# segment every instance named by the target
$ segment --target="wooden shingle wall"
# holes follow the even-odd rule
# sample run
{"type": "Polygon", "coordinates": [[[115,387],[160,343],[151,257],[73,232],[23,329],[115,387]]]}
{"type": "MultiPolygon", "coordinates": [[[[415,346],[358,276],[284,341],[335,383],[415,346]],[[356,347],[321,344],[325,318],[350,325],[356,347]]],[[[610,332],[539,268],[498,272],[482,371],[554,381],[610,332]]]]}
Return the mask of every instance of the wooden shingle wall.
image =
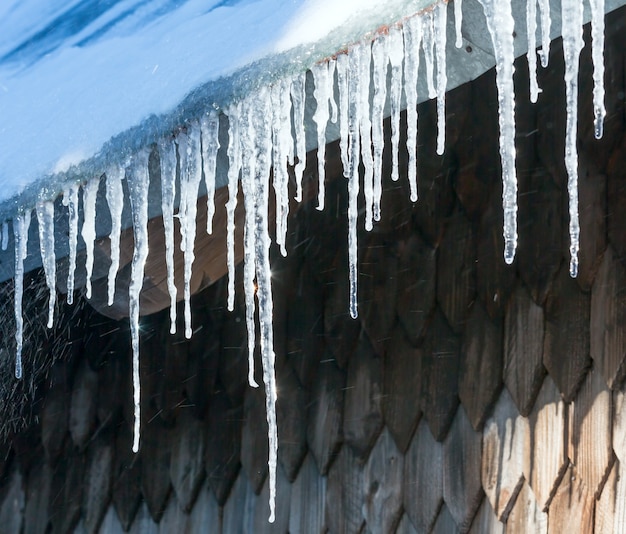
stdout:
{"type": "MultiPolygon", "coordinates": [[[[267,447],[264,392],[247,387],[247,341],[241,290],[234,313],[227,312],[225,279],[193,297],[195,337],[170,336],[167,312],[142,319],[142,438],[140,454],[132,454],[129,327],[85,311],[88,335],[70,357],[56,362],[42,389],[33,424],[10,442],[0,467],[0,532],[157,533],[225,532],[437,533],[616,532],[626,531],[626,296],[626,58],[624,40],[626,9],[609,16],[606,59],[607,115],[604,140],[593,140],[589,46],[583,51],[580,105],[580,147],[581,273],[575,281],[568,276],[566,177],[563,163],[564,109],[560,41],[553,43],[549,70],[540,72],[541,93],[538,105],[529,104],[524,60],[517,63],[519,211],[519,252],[513,267],[502,260],[500,163],[498,154],[496,94],[493,71],[447,95],[448,135],[446,155],[435,157],[435,105],[420,106],[419,203],[409,203],[406,180],[385,183],[382,221],[371,233],[359,232],[359,320],[348,317],[345,180],[340,176],[337,144],[328,147],[329,182],[326,211],[319,213],[312,204],[301,207],[290,223],[289,257],[274,257],[273,272],[278,389],[279,458],[276,524],[268,524],[267,447]]],[[[306,176],[315,184],[314,154],[306,176]]],[[[401,175],[406,176],[406,157],[401,157],[401,175]]]]}

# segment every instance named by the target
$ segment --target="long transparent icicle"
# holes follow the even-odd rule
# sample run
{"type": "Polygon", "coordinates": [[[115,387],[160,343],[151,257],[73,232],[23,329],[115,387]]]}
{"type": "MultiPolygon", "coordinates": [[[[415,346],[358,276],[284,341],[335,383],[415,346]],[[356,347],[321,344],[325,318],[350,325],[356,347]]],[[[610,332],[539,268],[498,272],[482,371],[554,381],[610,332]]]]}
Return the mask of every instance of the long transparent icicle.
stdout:
{"type": "Polygon", "coordinates": [[[313,119],[316,124],[317,130],[317,149],[318,171],[318,203],[317,210],[324,210],[325,184],[325,159],[326,129],[329,118],[329,99],[332,88],[330,83],[328,62],[323,63],[314,65],[311,71],[313,76],[315,88],[314,91],[314,97],[316,104],[316,109],[313,115],[313,119]]]}
{"type": "Polygon", "coordinates": [[[302,199],[302,180],[306,162],[306,142],[304,125],[305,107],[305,74],[301,74],[293,79],[291,87],[291,95],[293,106],[293,115],[295,138],[295,155],[298,160],[294,168],[296,183],[296,194],[295,198],[299,203],[302,199]]]}
{"type": "Polygon", "coordinates": [[[358,50],[353,49],[348,53],[349,66],[347,73],[348,78],[349,126],[349,162],[348,185],[348,245],[349,267],[349,308],[351,317],[355,319],[358,317],[358,303],[357,296],[358,270],[357,266],[358,258],[357,226],[358,212],[359,175],[360,149],[360,90],[359,86],[360,62],[361,56],[358,50]]]}
{"type": "Polygon", "coordinates": [[[108,305],[111,306],[114,302],[116,279],[120,261],[120,244],[122,217],[124,198],[122,183],[124,176],[124,169],[118,165],[114,165],[106,172],[106,197],[111,217],[110,246],[111,244],[111,263],[108,275],[108,305]]]}
{"type": "Polygon", "coordinates": [[[229,128],[228,132],[229,136],[228,153],[229,166],[228,171],[228,187],[229,197],[226,205],[227,219],[227,255],[228,277],[228,289],[227,306],[229,311],[234,311],[235,289],[235,212],[237,205],[237,200],[239,179],[239,175],[241,168],[241,152],[239,132],[239,120],[241,112],[241,106],[239,103],[232,106],[227,114],[229,122],[229,128]]]}
{"type": "Polygon", "coordinates": [[[202,175],[201,160],[200,129],[198,123],[191,123],[187,129],[187,133],[180,132],[177,137],[181,172],[180,182],[181,194],[179,213],[181,236],[181,249],[184,255],[184,303],[185,335],[187,339],[191,338],[192,332],[191,309],[190,303],[192,268],[195,257],[194,251],[196,232],[197,198],[202,175]]]}
{"type": "Polygon", "coordinates": [[[134,428],[132,451],[138,453],[140,438],[140,400],[141,396],[140,387],[139,360],[139,332],[140,294],[143,284],[145,266],[148,255],[148,194],[149,184],[148,161],[149,154],[148,150],[141,150],[133,159],[129,167],[128,182],[134,237],[134,249],[131,267],[131,278],[129,286],[129,312],[133,360],[132,364],[133,372],[134,428]]]}
{"type": "Polygon", "coordinates": [[[549,62],[550,42],[551,21],[550,4],[550,0],[538,0],[539,4],[541,28],[541,35],[542,45],[539,54],[542,67],[546,68],[549,62]]]}
{"type": "Polygon", "coordinates": [[[22,309],[23,293],[24,265],[24,261],[27,256],[28,233],[32,215],[30,210],[22,213],[18,213],[13,222],[13,226],[15,245],[14,308],[16,327],[15,334],[16,344],[15,375],[17,379],[22,379],[22,359],[23,337],[23,326],[24,326],[22,309]]]}
{"type": "Polygon", "coordinates": [[[437,67],[436,73],[437,109],[438,123],[437,146],[437,154],[441,156],[444,152],[445,146],[446,119],[445,112],[445,103],[447,83],[446,47],[447,35],[446,31],[447,21],[447,4],[441,3],[435,7],[434,16],[434,38],[437,67]]]}
{"type": "Polygon", "coordinates": [[[336,60],[336,67],[338,87],[339,105],[340,141],[340,151],[344,177],[349,177],[349,120],[348,87],[348,65],[349,61],[348,54],[339,54],[336,60]]]}
{"type": "Polygon", "coordinates": [[[273,154],[273,186],[275,194],[276,214],[276,241],[283,256],[287,255],[286,245],[287,227],[289,208],[289,194],[288,190],[289,178],[286,164],[290,153],[290,145],[294,143],[291,134],[289,80],[283,79],[271,87],[272,134],[273,154]]]}
{"type": "Polygon", "coordinates": [[[257,197],[255,223],[256,275],[258,286],[257,296],[259,307],[260,339],[261,353],[266,399],[266,413],[268,425],[269,456],[268,460],[269,478],[269,503],[270,511],[269,522],[275,522],[276,477],[278,445],[276,407],[277,394],[275,372],[275,357],[273,343],[273,304],[271,282],[269,222],[269,176],[271,153],[271,136],[270,119],[271,115],[270,100],[267,89],[259,89],[251,118],[255,137],[254,155],[256,162],[254,176],[254,187],[257,197]]]}
{"type": "Polygon", "coordinates": [[[95,223],[96,215],[96,204],[97,196],[100,180],[99,178],[95,178],[88,181],[83,187],[83,207],[84,219],[81,234],[86,246],[86,294],[87,300],[91,298],[92,291],[91,280],[94,258],[94,244],[96,237],[95,223]]]}
{"type": "Polygon", "coordinates": [[[537,68],[536,37],[537,23],[536,25],[537,11],[537,0],[527,0],[526,13],[527,35],[528,48],[527,55],[527,59],[529,71],[530,99],[531,103],[536,103],[538,98],[539,90],[537,79],[537,68]]]}
{"type": "Polygon", "coordinates": [[[177,288],[175,283],[174,260],[174,250],[175,246],[174,235],[174,207],[176,191],[176,146],[173,138],[166,138],[159,142],[160,169],[161,175],[161,206],[163,219],[165,242],[165,255],[167,274],[167,285],[170,298],[170,334],[176,333],[176,327],[177,311],[176,307],[177,297],[177,288]]]}
{"type": "Polygon", "coordinates": [[[580,53],[584,45],[583,38],[583,8],[581,0],[562,0],[561,8],[563,25],[562,30],[565,65],[566,112],[565,155],[565,164],[568,176],[570,252],[570,275],[576,278],[578,271],[579,234],[578,191],[578,158],[576,142],[578,110],[577,106],[578,94],[578,74],[580,53]]]}
{"type": "Polygon", "coordinates": [[[38,224],[38,230],[40,246],[40,251],[47,285],[49,292],[48,319],[47,328],[52,328],[54,321],[54,309],[56,301],[56,266],[55,247],[54,224],[54,205],[52,201],[41,201],[36,204],[36,213],[38,224]]]}
{"type": "Polygon", "coordinates": [[[206,230],[208,234],[212,234],[213,230],[213,220],[215,212],[215,205],[214,201],[215,193],[215,183],[217,155],[220,146],[219,141],[219,115],[215,110],[211,110],[208,114],[203,115],[200,122],[202,145],[202,162],[207,194],[207,225],[206,230]]]}
{"type": "Polygon", "coordinates": [[[429,11],[429,12],[421,16],[415,18],[421,21],[422,34],[421,45],[424,55],[426,71],[426,79],[429,99],[435,98],[437,94],[435,87],[434,78],[434,16],[433,11],[429,11]]]}
{"type": "Polygon", "coordinates": [[[394,27],[389,30],[388,43],[389,60],[391,65],[390,99],[391,117],[391,134],[392,170],[391,177],[393,181],[398,181],[399,177],[399,162],[398,158],[399,150],[400,126],[401,105],[403,74],[404,42],[403,37],[403,30],[398,27],[394,27]]]}
{"type": "Polygon", "coordinates": [[[592,17],[591,23],[592,43],[592,57],[594,70],[593,75],[594,85],[593,96],[594,118],[594,132],[596,139],[602,138],[604,121],[606,114],[604,99],[605,98],[604,77],[604,25],[605,0],[590,0],[590,4],[592,17]]]}
{"type": "Polygon", "coordinates": [[[410,191],[410,200],[415,203],[418,199],[417,182],[417,146],[418,124],[417,97],[417,85],[419,65],[419,50],[422,37],[422,25],[419,17],[413,17],[406,21],[404,27],[404,42],[405,54],[404,59],[405,77],[404,84],[407,108],[407,133],[408,171],[408,176],[410,191]]]}
{"type": "Polygon", "coordinates": [[[255,146],[255,134],[252,118],[256,102],[249,98],[242,102],[241,119],[241,128],[240,132],[242,165],[241,180],[244,197],[245,220],[244,227],[244,290],[246,310],[246,320],[248,339],[248,381],[250,386],[259,387],[254,377],[254,358],[256,334],[255,319],[256,306],[255,295],[257,287],[255,283],[256,263],[257,262],[255,244],[256,195],[254,179],[256,169],[255,146]]]}
{"type": "Polygon", "coordinates": [[[496,60],[496,81],[499,99],[499,123],[500,133],[499,138],[503,185],[504,235],[504,259],[507,264],[511,264],[515,256],[517,244],[517,181],[515,165],[516,152],[515,145],[515,97],[513,81],[514,65],[514,45],[513,41],[514,23],[511,8],[510,1],[496,0],[479,0],[483,7],[492,41],[496,60]]]}
{"type": "Polygon", "coordinates": [[[78,194],[79,188],[76,184],[71,184],[63,191],[63,205],[68,208],[69,224],[69,237],[68,235],[69,247],[68,276],[67,285],[67,304],[73,305],[73,297],[75,277],[77,250],[78,228],[78,205],[79,199],[78,194]]]}
{"type": "Polygon", "coordinates": [[[460,48],[463,46],[462,29],[462,0],[453,0],[455,20],[455,37],[456,35],[455,44],[456,48],[460,48]]]}
{"type": "Polygon", "coordinates": [[[352,52],[360,54],[359,66],[360,70],[358,76],[359,104],[358,108],[359,120],[359,130],[361,138],[361,158],[364,168],[364,174],[363,181],[364,185],[365,207],[365,229],[370,232],[373,227],[374,187],[373,181],[374,165],[372,150],[372,146],[369,90],[370,86],[371,54],[371,45],[368,43],[357,46],[352,52]]]}
{"type": "Polygon", "coordinates": [[[9,225],[7,221],[2,222],[2,232],[1,247],[3,251],[7,250],[8,246],[9,238],[9,225]]]}
{"type": "Polygon", "coordinates": [[[375,221],[379,221],[381,216],[382,178],[382,164],[384,145],[384,130],[383,125],[384,111],[384,107],[386,99],[387,75],[389,60],[387,45],[387,38],[380,37],[372,43],[373,75],[373,82],[374,92],[372,102],[371,118],[372,132],[373,158],[373,217],[375,221]]]}

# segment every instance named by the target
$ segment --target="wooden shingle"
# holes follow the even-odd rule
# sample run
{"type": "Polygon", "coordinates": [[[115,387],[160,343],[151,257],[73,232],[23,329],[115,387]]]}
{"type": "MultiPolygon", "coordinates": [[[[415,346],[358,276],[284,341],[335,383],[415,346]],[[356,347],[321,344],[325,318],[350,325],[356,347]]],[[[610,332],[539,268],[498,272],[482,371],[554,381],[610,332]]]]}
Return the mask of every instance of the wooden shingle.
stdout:
{"type": "Polygon", "coordinates": [[[326,481],[319,473],[314,460],[311,455],[307,455],[295,481],[291,488],[289,527],[289,532],[310,532],[314,534],[323,534],[325,530],[326,481]]]}
{"type": "Polygon", "coordinates": [[[123,425],[118,429],[115,444],[112,491],[112,498],[117,514],[124,529],[128,530],[133,521],[141,502],[141,456],[132,452],[132,430],[129,425],[123,425]]]}
{"type": "Polygon", "coordinates": [[[608,478],[596,503],[594,520],[595,532],[601,533],[606,532],[611,532],[617,534],[623,534],[626,530],[626,477],[620,461],[616,461],[613,465],[608,478]]]}
{"type": "Polygon", "coordinates": [[[158,417],[150,421],[142,424],[140,448],[141,460],[141,487],[143,496],[153,519],[158,522],[163,514],[171,488],[169,469],[171,454],[171,429],[165,425],[158,417]]]}
{"type": "Polygon", "coordinates": [[[24,519],[23,534],[36,534],[45,532],[49,519],[49,505],[53,474],[51,469],[43,457],[35,464],[28,474],[26,485],[26,503],[24,513],[24,519]]]}
{"type": "Polygon", "coordinates": [[[506,521],[506,532],[519,533],[524,533],[531,532],[539,534],[547,534],[548,530],[548,514],[542,511],[536,500],[531,488],[524,482],[519,493],[516,498],[515,503],[506,521]]]}
{"type": "Polygon", "coordinates": [[[102,437],[98,437],[95,441],[91,442],[88,451],[88,460],[85,473],[83,500],[83,513],[85,525],[88,534],[92,534],[98,531],[101,522],[111,501],[111,491],[113,460],[113,446],[102,437]]]}
{"type": "Polygon", "coordinates": [[[336,460],[331,466],[327,477],[326,498],[326,517],[325,522],[330,532],[353,534],[360,533],[364,521],[362,513],[363,495],[362,485],[363,477],[363,466],[358,460],[351,448],[344,444],[341,449],[336,460]]]}
{"type": "Polygon", "coordinates": [[[245,395],[243,414],[243,422],[241,430],[241,463],[254,492],[258,495],[268,472],[267,460],[268,456],[268,427],[265,410],[265,393],[262,385],[258,388],[248,388],[245,395]]]}
{"type": "Polygon", "coordinates": [[[549,509],[548,534],[554,534],[566,532],[574,534],[578,533],[582,534],[592,532],[593,524],[594,502],[593,496],[580,476],[574,466],[570,465],[559,486],[549,509]]]}

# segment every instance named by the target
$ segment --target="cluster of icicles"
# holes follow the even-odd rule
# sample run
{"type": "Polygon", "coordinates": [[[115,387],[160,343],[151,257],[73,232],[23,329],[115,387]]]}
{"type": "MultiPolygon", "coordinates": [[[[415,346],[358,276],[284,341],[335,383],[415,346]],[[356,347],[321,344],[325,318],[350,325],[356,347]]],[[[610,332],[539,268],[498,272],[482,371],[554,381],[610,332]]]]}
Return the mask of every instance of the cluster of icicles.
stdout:
{"type": "MultiPolygon", "coordinates": [[[[446,39],[446,3],[439,3],[430,11],[407,19],[370,42],[356,44],[346,53],[312,67],[316,108],[312,118],[317,128],[319,173],[318,209],[324,209],[325,146],[327,121],[339,122],[341,158],[349,192],[349,302],[351,317],[357,317],[357,202],[360,186],[359,166],[362,162],[366,230],[381,217],[383,133],[383,110],[388,100],[391,109],[392,179],[398,181],[399,128],[403,89],[407,108],[408,177],[412,202],[418,199],[416,168],[417,114],[417,84],[421,49],[424,58],[428,97],[437,99],[438,123],[437,153],[443,153],[445,141],[446,39]]],[[[276,398],[273,339],[269,217],[270,175],[276,200],[276,242],[284,256],[287,252],[285,246],[289,205],[287,164],[295,168],[296,200],[302,200],[302,180],[305,163],[305,74],[262,88],[224,111],[228,118],[228,199],[227,206],[228,310],[234,307],[234,216],[240,183],[245,203],[244,254],[244,284],[249,355],[249,384],[258,387],[254,377],[255,307],[258,303],[261,352],[269,434],[270,522],[274,517],[277,451],[276,398]]],[[[174,281],[174,216],[179,218],[184,267],[184,323],[186,338],[191,336],[190,286],[196,230],[196,202],[203,177],[208,195],[208,233],[212,233],[219,113],[212,110],[174,136],[159,143],[162,186],[162,209],[166,240],[166,258],[172,334],[176,329],[177,290],[174,281]],[[178,213],[174,204],[178,186],[178,213]]],[[[135,241],[129,297],[133,358],[134,420],[133,450],[138,451],[140,434],[139,327],[139,301],[148,249],[148,149],[138,152],[125,166],[114,166],[106,171],[106,198],[111,216],[111,263],[108,281],[108,303],[113,304],[119,253],[122,210],[124,203],[122,180],[127,179],[135,241]]],[[[513,19],[510,0],[481,0],[495,50],[499,106],[500,150],[503,170],[504,254],[507,264],[514,260],[517,238],[517,191],[515,151],[513,19]]],[[[582,48],[582,0],[562,0],[567,119],[565,156],[570,201],[571,275],[577,275],[578,234],[577,163],[576,145],[578,56],[582,48]]],[[[70,184],[63,194],[63,205],[68,208],[70,237],[67,303],[72,304],[79,216],[79,191],[82,187],[83,224],[81,234],[86,246],[87,295],[90,299],[97,196],[100,177],[81,185],[70,184]]],[[[27,254],[27,240],[32,211],[23,211],[14,218],[15,258],[16,377],[21,378],[23,262],[27,254]]],[[[543,68],[548,64],[550,24],[549,0],[528,0],[527,11],[531,100],[536,101],[540,91],[536,77],[537,4],[540,12],[542,46],[538,53],[543,68]]],[[[52,327],[55,302],[54,204],[44,199],[36,207],[42,261],[50,293],[48,327],[52,327]]],[[[603,64],[604,0],[591,0],[593,38],[595,134],[601,137],[604,113],[603,64]]],[[[456,46],[461,47],[461,0],[454,1],[456,46]]],[[[8,246],[9,224],[2,224],[2,249],[8,246]]]]}

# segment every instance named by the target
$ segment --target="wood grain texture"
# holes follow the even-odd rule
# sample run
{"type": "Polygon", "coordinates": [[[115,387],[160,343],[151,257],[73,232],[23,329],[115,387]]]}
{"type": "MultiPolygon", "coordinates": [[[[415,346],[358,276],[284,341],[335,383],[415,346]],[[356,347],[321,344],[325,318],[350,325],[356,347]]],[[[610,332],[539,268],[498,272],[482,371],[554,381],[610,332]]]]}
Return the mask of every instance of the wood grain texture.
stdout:
{"type": "Polygon", "coordinates": [[[481,486],[481,434],[474,431],[462,407],[459,407],[452,425],[443,445],[443,496],[452,516],[460,531],[465,532],[470,528],[474,516],[483,498],[483,490],[481,486]]]}
{"type": "Polygon", "coordinates": [[[587,372],[590,365],[589,351],[590,337],[590,295],[582,292],[577,284],[569,275],[568,266],[563,265],[553,284],[552,290],[546,302],[545,312],[546,328],[544,343],[543,362],[551,377],[558,386],[566,401],[572,400],[587,372]]]}
{"type": "Polygon", "coordinates": [[[130,534],[158,534],[158,525],[152,518],[147,506],[144,501],[140,506],[135,519],[130,529],[130,534]]]}
{"type": "Polygon", "coordinates": [[[307,455],[295,481],[291,488],[289,527],[289,532],[307,532],[324,534],[325,529],[326,479],[319,474],[314,460],[311,455],[307,455]]]}
{"type": "Polygon", "coordinates": [[[505,312],[504,329],[504,368],[503,373],[504,381],[520,413],[525,416],[529,414],[535,401],[536,396],[542,383],[545,372],[543,365],[543,350],[545,330],[544,315],[543,309],[534,302],[524,284],[519,284],[511,296],[505,312]]]}
{"type": "Polygon", "coordinates": [[[388,430],[384,429],[371,452],[364,469],[363,483],[364,491],[364,506],[363,511],[368,527],[374,532],[393,533],[402,513],[403,491],[404,457],[398,449],[388,430]]]}
{"type": "Polygon", "coordinates": [[[435,305],[436,287],[436,250],[428,245],[418,233],[414,232],[405,240],[398,241],[399,252],[397,282],[397,315],[412,345],[418,345],[424,336],[426,327],[435,305]]]}
{"type": "Polygon", "coordinates": [[[362,513],[363,495],[362,485],[363,477],[363,466],[358,460],[351,448],[344,444],[341,448],[338,456],[331,466],[327,477],[326,500],[326,524],[330,532],[341,534],[356,534],[360,532],[364,521],[362,513]]]}
{"type": "Polygon", "coordinates": [[[411,522],[407,514],[405,512],[402,516],[396,530],[396,534],[417,534],[417,531],[411,522]]]}
{"type": "Polygon", "coordinates": [[[457,534],[461,532],[465,532],[465,530],[461,530],[457,525],[448,507],[444,504],[441,508],[431,532],[434,534],[457,534]]]}
{"type": "Polygon", "coordinates": [[[613,394],[614,407],[614,414],[612,423],[613,427],[612,438],[612,446],[615,453],[622,463],[626,463],[626,396],[624,388],[621,389],[613,394]]]}
{"type": "Polygon", "coordinates": [[[613,459],[612,442],[611,438],[612,424],[611,418],[612,410],[612,396],[599,370],[593,369],[587,376],[569,411],[569,432],[568,455],[571,461],[576,467],[577,476],[581,478],[592,497],[598,495],[607,476],[613,459]]]}
{"type": "MultiPolygon", "coordinates": [[[[337,367],[335,360],[331,358],[324,358],[320,365],[318,376],[311,393],[308,412],[307,441],[309,449],[315,460],[321,474],[326,476],[330,465],[334,459],[341,444],[343,435],[342,426],[344,399],[344,392],[346,384],[346,373],[337,367]]],[[[329,351],[325,355],[330,356],[329,351]]]]}
{"type": "Polygon", "coordinates": [[[480,301],[476,300],[472,305],[465,328],[461,352],[459,378],[459,396],[474,429],[480,430],[486,418],[502,387],[503,352],[502,347],[502,323],[500,319],[493,320],[489,317],[480,301]]]}
{"type": "Polygon", "coordinates": [[[626,530],[626,477],[621,462],[616,461],[611,469],[609,476],[596,503],[595,510],[594,525],[596,533],[611,532],[617,534],[623,534],[626,530]]]}
{"type": "Polygon", "coordinates": [[[422,381],[423,351],[412,346],[402,326],[398,323],[394,329],[383,360],[384,366],[383,402],[382,406],[385,423],[401,452],[405,452],[421,416],[421,405],[422,395],[421,391],[422,381]]]}
{"type": "Polygon", "coordinates": [[[404,483],[403,500],[405,512],[418,532],[428,532],[432,527],[436,519],[438,511],[443,501],[443,445],[434,439],[424,420],[418,426],[415,434],[405,455],[404,468],[404,483]]]}
{"type": "Polygon", "coordinates": [[[214,496],[207,487],[203,487],[200,491],[197,499],[189,515],[188,525],[190,530],[185,534],[191,534],[205,530],[217,533],[221,531],[221,524],[220,509],[214,496]]]}
{"type": "Polygon", "coordinates": [[[485,498],[482,503],[475,516],[469,533],[472,534],[505,534],[505,527],[504,523],[500,522],[497,517],[487,498],[485,498]]]}
{"type": "Polygon", "coordinates": [[[547,513],[541,511],[536,500],[531,488],[524,482],[516,499],[513,507],[506,521],[506,533],[523,534],[530,533],[543,534],[547,534],[549,519],[547,513]]]}
{"type": "Polygon", "coordinates": [[[357,347],[349,362],[345,398],[343,424],[343,431],[345,443],[351,447],[360,459],[366,458],[383,426],[382,403],[382,393],[383,389],[382,376],[382,360],[375,353],[366,335],[362,333],[357,347]]]}
{"type": "Polygon", "coordinates": [[[528,420],[520,415],[508,391],[504,389],[495,406],[493,414],[486,422],[483,433],[483,443],[481,477],[483,489],[490,504],[498,519],[504,520],[512,507],[524,481],[524,466],[528,461],[527,456],[530,450],[528,420]]]}
{"type": "Polygon", "coordinates": [[[606,250],[598,273],[594,281],[591,296],[591,306],[590,353],[595,365],[602,374],[608,386],[613,389],[621,382],[626,371],[623,360],[626,356],[626,294],[623,290],[626,286],[626,270],[621,263],[615,256],[610,245],[606,250]]]}
{"type": "Polygon", "coordinates": [[[546,510],[560,480],[568,465],[566,435],[567,426],[565,406],[557,387],[549,376],[545,379],[529,418],[530,434],[530,462],[525,468],[525,478],[529,483],[537,500],[540,510],[546,510]]]}
{"type": "Polygon", "coordinates": [[[245,473],[241,471],[233,486],[229,497],[222,510],[222,532],[226,533],[231,532],[235,534],[244,534],[249,531],[246,527],[250,526],[251,512],[251,506],[254,501],[248,495],[254,493],[245,473]]]}
{"type": "Polygon", "coordinates": [[[98,531],[103,534],[122,534],[125,532],[119,519],[116,513],[113,505],[108,507],[98,531]]]}
{"type": "Polygon", "coordinates": [[[582,534],[592,532],[594,503],[593,496],[579,475],[575,467],[570,465],[559,486],[549,509],[548,534],[568,532],[573,534],[578,533],[582,534]]]}

